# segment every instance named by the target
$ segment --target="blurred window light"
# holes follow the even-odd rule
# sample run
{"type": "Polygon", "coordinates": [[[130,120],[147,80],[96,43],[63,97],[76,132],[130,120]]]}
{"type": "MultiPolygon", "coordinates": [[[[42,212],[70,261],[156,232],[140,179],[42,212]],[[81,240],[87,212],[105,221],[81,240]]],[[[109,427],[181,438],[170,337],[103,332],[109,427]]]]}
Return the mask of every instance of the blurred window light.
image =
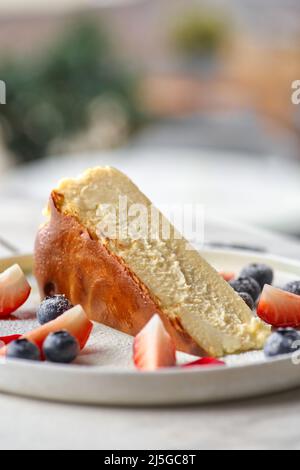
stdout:
{"type": "Polygon", "coordinates": [[[87,0],[51,0],[51,2],[42,2],[39,0],[26,0],[26,2],[23,0],[2,0],[0,3],[0,11],[3,12],[16,12],[14,13],[22,12],[22,13],[26,11],[30,13],[36,11],[48,11],[52,9],[60,9],[86,6],[95,2],[87,0]]]}
{"type": "Polygon", "coordinates": [[[39,0],[26,0],[26,2],[23,0],[1,0],[0,5],[0,13],[19,13],[23,14],[26,13],[31,14],[36,12],[40,13],[44,12],[64,10],[79,8],[86,8],[99,7],[122,4],[134,3],[138,3],[144,0],[51,0],[51,2],[42,2],[39,0]]]}

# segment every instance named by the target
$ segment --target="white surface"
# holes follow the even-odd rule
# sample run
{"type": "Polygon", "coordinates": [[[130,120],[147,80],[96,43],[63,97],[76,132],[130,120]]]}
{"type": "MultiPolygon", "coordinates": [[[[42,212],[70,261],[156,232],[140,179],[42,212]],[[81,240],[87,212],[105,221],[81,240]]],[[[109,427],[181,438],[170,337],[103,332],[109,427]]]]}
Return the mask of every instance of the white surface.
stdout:
{"type": "MultiPolygon", "coordinates": [[[[141,373],[134,368],[132,360],[132,338],[102,325],[95,325],[94,331],[86,348],[77,361],[77,365],[67,366],[48,364],[38,364],[29,362],[0,360],[0,391],[38,398],[78,403],[116,405],[171,405],[213,402],[230,400],[287,390],[300,386],[299,367],[293,364],[291,357],[284,357],[273,360],[266,360],[262,352],[251,352],[239,355],[225,357],[226,367],[201,368],[185,370],[179,368],[167,369],[152,373],[141,373]]],[[[280,285],[290,280],[300,278],[300,264],[273,257],[266,257],[235,252],[206,251],[202,255],[218,269],[239,273],[244,266],[251,262],[263,261],[272,266],[276,272],[275,285],[280,285]]],[[[25,319],[21,309],[18,315],[23,320],[12,321],[0,320],[0,335],[23,333],[38,326],[29,313],[36,302],[36,293],[24,307],[25,319]]],[[[178,353],[179,363],[189,362],[194,358],[178,353]]]]}
{"type": "MultiPolygon", "coordinates": [[[[300,411],[300,390],[276,396],[233,403],[195,407],[138,409],[132,408],[105,408],[89,406],[80,406],[50,403],[0,395],[0,449],[70,449],[74,450],[85,449],[127,450],[132,449],[210,449],[300,449],[299,415],[300,411]]],[[[105,453],[111,455],[113,451],[105,453]]]]}

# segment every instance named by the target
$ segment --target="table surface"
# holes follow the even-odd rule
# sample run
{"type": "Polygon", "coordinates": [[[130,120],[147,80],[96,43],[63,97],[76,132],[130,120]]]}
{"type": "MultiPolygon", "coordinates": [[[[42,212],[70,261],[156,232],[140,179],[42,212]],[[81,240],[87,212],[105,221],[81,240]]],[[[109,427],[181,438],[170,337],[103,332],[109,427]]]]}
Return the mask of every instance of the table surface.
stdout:
{"type": "Polygon", "coordinates": [[[18,197],[25,202],[44,205],[50,191],[61,177],[78,175],[88,166],[107,165],[116,167],[128,174],[157,205],[165,203],[202,203],[208,215],[239,221],[250,225],[259,226],[272,231],[300,234],[300,220],[299,216],[300,196],[299,180],[300,176],[300,162],[284,160],[270,156],[260,157],[244,154],[215,151],[183,149],[165,149],[161,148],[149,149],[129,148],[131,149],[89,154],[82,154],[53,158],[25,166],[17,172],[0,179],[0,201],[9,197],[18,197]]]}
{"type": "MultiPolygon", "coordinates": [[[[292,392],[269,397],[225,404],[172,408],[125,408],[91,407],[59,404],[8,396],[0,394],[0,449],[175,449],[300,449],[300,429],[298,425],[300,409],[300,389],[292,392]]],[[[4,177],[0,184],[0,236],[4,237],[21,252],[31,252],[37,226],[41,219],[40,213],[45,201],[45,196],[52,181],[53,162],[43,162],[44,179],[39,181],[39,193],[35,194],[32,190],[34,182],[37,178],[34,165],[24,176],[24,170],[17,170],[4,177]]],[[[210,216],[206,213],[205,238],[206,242],[223,242],[257,246],[279,255],[300,259],[300,243],[294,240],[210,216]]],[[[9,256],[9,251],[1,246],[0,256],[9,256]]]]}

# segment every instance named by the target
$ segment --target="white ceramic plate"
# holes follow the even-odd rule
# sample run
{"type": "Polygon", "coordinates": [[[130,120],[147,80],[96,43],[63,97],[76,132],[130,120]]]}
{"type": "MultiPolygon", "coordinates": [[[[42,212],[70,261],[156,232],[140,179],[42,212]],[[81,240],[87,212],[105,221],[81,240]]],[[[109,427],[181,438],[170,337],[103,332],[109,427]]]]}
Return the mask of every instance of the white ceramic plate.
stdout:
{"type": "MultiPolygon", "coordinates": [[[[75,365],[63,366],[44,363],[33,363],[22,361],[0,361],[0,391],[30,397],[68,402],[109,405],[173,405],[212,402],[237,399],[283,391],[300,386],[300,368],[294,364],[289,356],[266,361],[262,352],[253,352],[226,358],[227,367],[187,369],[178,368],[162,370],[154,373],[142,373],[134,369],[132,362],[132,338],[102,325],[96,325],[93,334],[85,350],[75,365]]],[[[218,269],[239,272],[242,267],[251,262],[264,261],[274,267],[276,274],[275,284],[280,285],[290,280],[300,279],[300,263],[276,257],[233,251],[213,251],[204,251],[205,258],[218,269]]],[[[0,321],[0,336],[15,333],[22,333],[36,326],[34,315],[34,309],[39,299],[35,291],[26,305],[17,315],[23,319],[0,321]]],[[[32,266],[32,257],[0,260],[0,271],[15,262],[19,262],[25,270],[30,271],[32,266]]],[[[194,358],[178,353],[178,362],[185,362],[194,358]]]]}

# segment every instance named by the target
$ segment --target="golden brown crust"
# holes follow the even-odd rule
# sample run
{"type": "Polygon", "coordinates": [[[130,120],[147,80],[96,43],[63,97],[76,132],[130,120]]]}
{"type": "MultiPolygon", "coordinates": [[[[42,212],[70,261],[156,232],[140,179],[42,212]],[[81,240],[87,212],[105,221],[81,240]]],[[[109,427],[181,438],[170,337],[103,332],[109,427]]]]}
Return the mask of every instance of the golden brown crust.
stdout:
{"type": "Polygon", "coordinates": [[[157,302],[151,295],[147,288],[128,268],[123,261],[109,251],[100,241],[93,239],[86,228],[74,217],[63,214],[58,210],[62,196],[56,192],[52,192],[49,205],[51,215],[49,223],[41,228],[37,236],[35,247],[35,273],[42,298],[48,295],[60,293],[66,295],[73,304],[81,304],[91,320],[99,322],[128,334],[135,336],[150,319],[154,313],[159,313],[165,325],[175,342],[177,349],[192,354],[203,354],[203,352],[189,335],[183,329],[178,318],[170,319],[163,313],[157,302]]]}

